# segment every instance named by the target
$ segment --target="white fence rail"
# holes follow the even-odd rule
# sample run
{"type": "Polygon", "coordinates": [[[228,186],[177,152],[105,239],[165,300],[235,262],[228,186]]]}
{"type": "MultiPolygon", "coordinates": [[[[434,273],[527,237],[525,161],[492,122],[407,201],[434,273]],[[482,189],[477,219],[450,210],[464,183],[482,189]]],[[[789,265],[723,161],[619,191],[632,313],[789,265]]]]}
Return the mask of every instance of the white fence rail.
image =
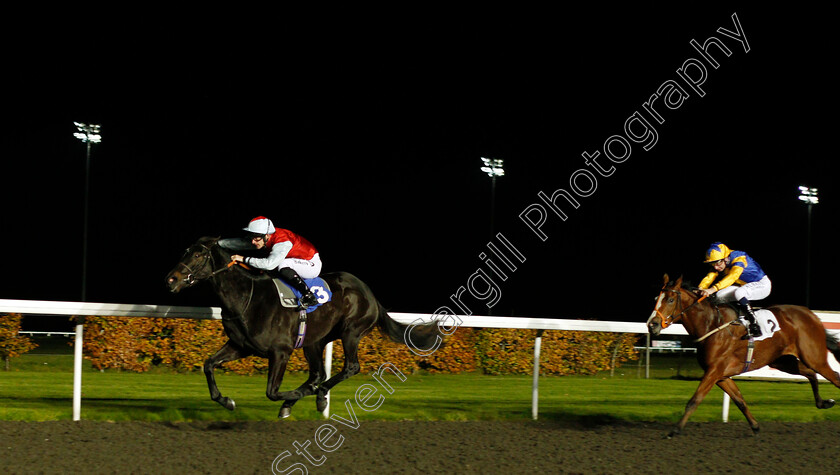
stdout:
{"type": "MultiPolygon", "coordinates": [[[[217,307],[192,307],[57,301],[12,300],[0,299],[0,314],[13,313],[36,315],[101,316],[207,319],[221,320],[221,309],[217,307]]],[[[463,316],[458,316],[463,327],[550,330],[592,331],[647,334],[646,324],[642,322],[626,322],[560,319],[477,316],[463,316]]],[[[83,343],[83,325],[76,325],[75,339],[73,413],[73,420],[80,420],[82,351],[83,343]]],[[[541,339],[538,335],[535,343],[532,412],[533,418],[537,418],[539,359],[541,339]]],[[[840,333],[840,312],[815,312],[822,320],[829,331],[840,333]]],[[[431,318],[430,314],[388,312],[394,319],[403,324],[411,324],[419,318],[427,321],[431,318]]],[[[682,325],[676,324],[664,330],[662,335],[688,335],[682,325]]],[[[750,372],[740,376],[747,377],[786,377],[775,373],[754,375],[750,372]]],[[[331,363],[331,345],[329,345],[327,356],[327,372],[331,363]]],[[[728,414],[728,401],[724,399],[724,421],[728,414]]],[[[649,350],[646,357],[649,365],[649,350]]],[[[647,349],[651,348],[648,340],[647,349]]]]}

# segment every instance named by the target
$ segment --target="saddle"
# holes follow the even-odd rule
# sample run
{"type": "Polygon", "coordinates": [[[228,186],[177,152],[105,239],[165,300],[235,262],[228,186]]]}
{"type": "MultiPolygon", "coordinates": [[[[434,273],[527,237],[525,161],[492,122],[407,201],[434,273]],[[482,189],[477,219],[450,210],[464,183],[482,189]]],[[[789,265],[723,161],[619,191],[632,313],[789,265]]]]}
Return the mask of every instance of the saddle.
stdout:
{"type": "MultiPolygon", "coordinates": [[[[761,336],[755,338],[754,341],[760,341],[769,338],[780,329],[780,325],[775,315],[770,311],[764,308],[752,307],[756,317],[756,321],[761,331],[761,336]]],[[[734,302],[721,302],[716,298],[711,302],[716,306],[727,306],[735,311],[738,324],[747,327],[748,323],[746,317],[746,313],[741,306],[734,302]]]]}
{"type": "MultiPolygon", "coordinates": [[[[277,277],[272,277],[272,280],[277,290],[282,306],[288,308],[299,308],[299,303],[300,293],[298,292],[281,279],[277,277]]],[[[333,297],[328,283],[319,277],[314,279],[304,279],[304,281],[313,293],[318,299],[318,304],[306,309],[307,313],[312,311],[324,303],[328,302],[333,297]]]]}

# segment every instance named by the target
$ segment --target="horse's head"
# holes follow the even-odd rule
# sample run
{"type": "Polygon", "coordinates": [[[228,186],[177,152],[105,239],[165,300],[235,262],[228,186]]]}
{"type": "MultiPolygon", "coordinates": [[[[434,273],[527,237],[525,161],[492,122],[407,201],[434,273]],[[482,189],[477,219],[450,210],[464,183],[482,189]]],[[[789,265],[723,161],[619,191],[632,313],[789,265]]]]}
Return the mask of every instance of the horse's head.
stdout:
{"type": "Polygon", "coordinates": [[[656,305],[647,322],[647,326],[651,334],[655,335],[659,335],[661,331],[672,324],[680,321],[683,315],[682,300],[682,275],[675,281],[669,281],[669,277],[665,273],[664,278],[663,287],[656,300],[656,305]]]}
{"type": "Polygon", "coordinates": [[[172,271],[169,272],[166,277],[166,284],[171,293],[176,293],[184,288],[193,286],[198,282],[207,278],[213,274],[213,259],[212,250],[219,238],[204,237],[187,249],[181,259],[172,271]]]}

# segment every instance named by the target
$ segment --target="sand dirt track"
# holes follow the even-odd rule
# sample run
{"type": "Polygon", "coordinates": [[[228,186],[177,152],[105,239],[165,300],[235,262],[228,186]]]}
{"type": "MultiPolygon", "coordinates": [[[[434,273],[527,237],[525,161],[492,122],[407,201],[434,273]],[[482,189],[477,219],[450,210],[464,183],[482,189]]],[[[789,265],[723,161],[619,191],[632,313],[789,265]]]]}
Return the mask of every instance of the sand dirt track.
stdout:
{"type": "Polygon", "coordinates": [[[585,425],[554,422],[361,422],[356,430],[336,424],[338,433],[346,438],[334,452],[324,453],[313,444],[307,449],[315,457],[325,457],[317,468],[295,453],[293,442],[311,441],[323,422],[301,421],[208,423],[60,422],[0,422],[0,473],[211,473],[222,474],[271,473],[274,459],[288,449],[292,456],[276,463],[277,474],[299,462],[306,464],[309,473],[657,473],[678,470],[684,473],[752,472],[787,473],[839,473],[840,423],[763,423],[761,435],[753,438],[745,422],[689,424],[684,435],[668,441],[664,436],[671,426],[664,424],[596,423],[585,425]]]}

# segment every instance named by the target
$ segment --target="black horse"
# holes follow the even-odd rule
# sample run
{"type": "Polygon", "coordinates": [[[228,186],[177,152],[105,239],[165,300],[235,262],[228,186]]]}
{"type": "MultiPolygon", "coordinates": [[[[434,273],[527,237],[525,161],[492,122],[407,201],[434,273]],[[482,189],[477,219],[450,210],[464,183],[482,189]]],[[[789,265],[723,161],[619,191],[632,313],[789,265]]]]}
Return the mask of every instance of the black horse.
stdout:
{"type": "MultiPolygon", "coordinates": [[[[331,300],[308,315],[303,349],[309,368],[309,378],[294,391],[279,392],[289,357],[293,350],[299,327],[299,311],[282,306],[273,282],[269,276],[252,272],[231,264],[230,254],[217,244],[218,238],[205,237],[189,248],[181,260],[165,279],[170,292],[176,293],[201,281],[209,280],[222,303],[222,323],[228,339],[224,346],[204,362],[204,369],[212,399],[231,411],[235,408],[234,400],[221,395],[214,378],[214,369],[223,363],[254,355],[269,359],[269,369],[266,395],[271,401],[284,400],[278,417],[288,417],[295,402],[308,395],[316,394],[316,407],[320,412],[326,408],[326,393],[337,384],[359,372],[358,349],[360,339],[376,325],[394,341],[402,343],[407,326],[392,319],[365,283],[349,273],[341,272],[321,275],[333,293],[331,300]],[[323,356],[325,344],[341,338],[345,357],[344,370],[327,380],[323,356]]],[[[411,344],[423,348],[429,348],[438,335],[435,323],[413,328],[411,332],[411,344]]]]}

